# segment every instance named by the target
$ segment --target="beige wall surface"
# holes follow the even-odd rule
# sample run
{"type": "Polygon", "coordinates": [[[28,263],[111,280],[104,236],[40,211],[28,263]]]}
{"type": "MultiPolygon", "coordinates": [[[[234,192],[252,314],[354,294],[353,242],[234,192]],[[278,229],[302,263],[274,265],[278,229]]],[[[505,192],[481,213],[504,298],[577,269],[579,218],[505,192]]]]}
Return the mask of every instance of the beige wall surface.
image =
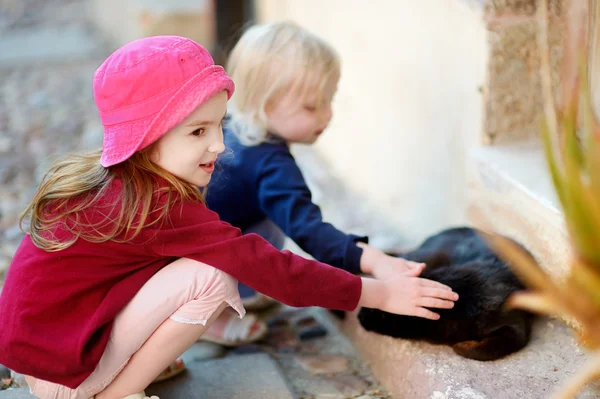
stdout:
{"type": "Polygon", "coordinates": [[[258,22],[286,19],[294,20],[327,40],[337,48],[342,58],[342,77],[334,105],[334,118],[329,128],[317,144],[316,149],[352,190],[363,192],[372,206],[381,211],[415,241],[443,226],[465,222],[467,150],[480,140],[482,124],[482,100],[481,87],[484,83],[487,58],[487,36],[481,8],[466,0],[372,0],[257,0],[258,22]]]}
{"type": "Polygon", "coordinates": [[[214,16],[214,5],[212,0],[91,0],[89,11],[93,20],[117,47],[139,38],[148,36],[173,34],[189,37],[206,47],[210,49],[214,44],[216,32],[216,24],[214,16]]]}

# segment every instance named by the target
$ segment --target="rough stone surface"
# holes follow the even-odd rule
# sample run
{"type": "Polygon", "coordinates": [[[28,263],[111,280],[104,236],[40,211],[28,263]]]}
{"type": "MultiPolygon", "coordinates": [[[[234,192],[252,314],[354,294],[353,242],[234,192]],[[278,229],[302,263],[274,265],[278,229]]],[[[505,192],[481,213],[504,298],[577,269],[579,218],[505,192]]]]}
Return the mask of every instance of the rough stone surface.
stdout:
{"type": "MultiPolygon", "coordinates": [[[[537,136],[539,117],[542,110],[542,100],[540,80],[540,56],[536,39],[538,24],[534,16],[515,18],[488,18],[488,38],[490,49],[488,65],[488,81],[484,91],[484,101],[485,113],[483,141],[487,144],[504,143],[537,136]]],[[[551,17],[549,28],[550,62],[553,69],[553,84],[557,87],[559,66],[562,54],[561,43],[563,26],[561,17],[551,17]]]]}
{"type": "MultiPolygon", "coordinates": [[[[493,14],[498,15],[507,14],[529,16],[534,15],[537,9],[536,4],[538,0],[487,0],[485,6],[487,14],[493,14]]],[[[563,8],[563,0],[550,0],[548,8],[550,13],[555,14],[560,14],[563,8]]]]}
{"type": "Polygon", "coordinates": [[[303,368],[313,374],[334,374],[343,372],[347,370],[349,365],[349,360],[342,356],[327,356],[318,355],[314,356],[297,356],[296,359],[303,368]]]}
{"type": "Polygon", "coordinates": [[[315,382],[316,391],[319,392],[314,396],[318,399],[342,399],[350,397],[351,398],[361,394],[368,388],[369,384],[368,382],[358,377],[350,375],[346,375],[342,376],[335,376],[327,378],[324,378],[315,382]]]}
{"type": "MultiPolygon", "coordinates": [[[[304,315],[311,315],[330,332],[327,336],[308,341],[301,341],[298,347],[293,351],[283,350],[273,353],[282,367],[294,391],[302,399],[327,398],[351,398],[363,395],[374,395],[381,398],[391,398],[373,377],[369,367],[356,355],[356,351],[347,337],[340,333],[340,327],[337,321],[327,310],[316,308],[303,310],[304,315]],[[334,372],[327,374],[316,374],[306,369],[298,362],[298,358],[320,358],[331,361],[330,365],[335,365],[334,372]],[[342,371],[342,365],[347,367],[342,371]]],[[[288,316],[293,319],[297,318],[298,314],[292,314],[288,316]]]]}

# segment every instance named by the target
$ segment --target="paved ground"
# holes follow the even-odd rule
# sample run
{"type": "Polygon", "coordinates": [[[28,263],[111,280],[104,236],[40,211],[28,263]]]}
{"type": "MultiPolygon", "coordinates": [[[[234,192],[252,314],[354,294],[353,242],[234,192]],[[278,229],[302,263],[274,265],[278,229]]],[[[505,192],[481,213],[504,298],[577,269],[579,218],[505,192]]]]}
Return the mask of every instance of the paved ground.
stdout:
{"type": "MultiPolygon", "coordinates": [[[[189,368],[186,372],[168,381],[148,387],[147,393],[157,394],[166,399],[197,399],[238,398],[285,399],[289,398],[306,399],[335,399],[356,398],[389,399],[390,397],[372,376],[370,370],[358,356],[352,345],[340,331],[337,320],[327,311],[318,308],[296,309],[284,307],[275,307],[261,315],[271,326],[271,333],[264,341],[229,350],[208,343],[197,343],[182,356],[189,368]],[[299,333],[310,331],[299,327],[300,320],[313,320],[312,327],[320,326],[325,335],[305,340],[299,339],[299,333]],[[217,355],[217,358],[205,359],[206,355],[217,355]]],[[[0,399],[32,398],[21,377],[16,375],[9,389],[0,392],[0,399]]]]}

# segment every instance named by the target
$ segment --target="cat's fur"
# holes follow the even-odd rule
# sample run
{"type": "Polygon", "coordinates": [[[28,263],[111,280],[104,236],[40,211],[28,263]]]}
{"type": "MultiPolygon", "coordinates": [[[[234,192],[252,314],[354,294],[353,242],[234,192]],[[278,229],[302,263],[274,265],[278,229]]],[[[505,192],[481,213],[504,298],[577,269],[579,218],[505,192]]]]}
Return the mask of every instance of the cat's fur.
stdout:
{"type": "Polygon", "coordinates": [[[362,308],[358,316],[361,325],[367,330],[394,337],[425,340],[430,342],[451,345],[456,353],[464,357],[479,360],[495,360],[517,351],[526,346],[530,339],[532,315],[520,310],[508,310],[503,305],[509,295],[524,288],[503,260],[495,255],[480,237],[480,232],[467,226],[445,230],[429,238],[418,248],[401,256],[406,259],[426,263],[426,267],[420,276],[443,283],[451,287],[460,296],[453,309],[430,309],[440,314],[440,319],[436,321],[417,317],[397,315],[374,309],[362,308]]]}

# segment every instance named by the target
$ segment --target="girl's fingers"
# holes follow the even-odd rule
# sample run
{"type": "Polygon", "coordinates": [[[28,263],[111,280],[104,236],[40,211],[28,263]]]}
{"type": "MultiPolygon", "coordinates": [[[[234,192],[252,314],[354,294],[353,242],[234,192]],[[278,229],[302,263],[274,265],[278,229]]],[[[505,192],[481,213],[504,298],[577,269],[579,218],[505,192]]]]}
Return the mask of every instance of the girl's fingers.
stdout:
{"type": "Polygon", "coordinates": [[[450,290],[445,289],[441,288],[433,288],[427,287],[422,289],[422,295],[423,299],[427,298],[438,299],[443,299],[447,300],[454,301],[458,299],[458,294],[450,290]]]}
{"type": "Polygon", "coordinates": [[[439,314],[433,312],[429,310],[422,307],[417,307],[413,313],[414,316],[420,317],[433,320],[437,320],[440,318],[439,314]]]}
{"type": "Polygon", "coordinates": [[[435,298],[431,298],[425,297],[417,301],[417,305],[429,308],[436,308],[449,309],[454,307],[454,302],[449,300],[444,300],[435,298]]]}
{"type": "Polygon", "coordinates": [[[422,286],[435,288],[447,290],[452,291],[451,287],[448,286],[435,281],[426,279],[424,278],[420,278],[420,282],[422,286]]]}

